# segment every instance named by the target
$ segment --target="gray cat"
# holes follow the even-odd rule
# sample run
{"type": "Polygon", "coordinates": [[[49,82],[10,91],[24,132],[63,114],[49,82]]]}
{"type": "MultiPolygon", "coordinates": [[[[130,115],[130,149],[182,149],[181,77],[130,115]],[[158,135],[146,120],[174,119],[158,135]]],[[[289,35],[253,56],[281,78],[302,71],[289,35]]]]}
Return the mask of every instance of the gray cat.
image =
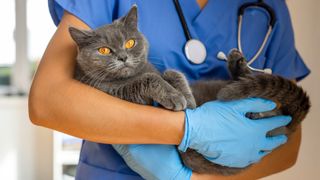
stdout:
{"type": "MultiPolygon", "coordinates": [[[[113,96],[139,104],[152,105],[155,101],[165,108],[176,111],[184,110],[186,108],[194,108],[206,102],[217,99],[226,101],[250,97],[260,97],[272,100],[280,104],[279,108],[269,112],[263,113],[247,113],[247,116],[252,119],[257,119],[281,114],[290,115],[294,118],[289,126],[277,129],[269,133],[270,136],[292,132],[305,116],[309,110],[310,104],[308,97],[302,89],[292,82],[278,76],[263,74],[254,75],[246,65],[246,61],[240,52],[236,50],[232,50],[228,57],[228,66],[232,80],[228,81],[200,81],[192,84],[190,88],[186,79],[182,73],[172,70],[168,70],[161,74],[147,61],[148,47],[147,41],[144,37],[137,29],[137,8],[134,6],[127,15],[113,22],[112,24],[104,26],[95,30],[82,30],[72,27],[69,28],[70,34],[79,47],[76,66],[75,79],[98,89],[113,96]]],[[[203,173],[216,173],[226,175],[234,174],[239,172],[244,168],[233,168],[221,166],[208,161],[195,151],[189,148],[185,153],[180,153],[184,164],[196,172],[203,173]]],[[[112,145],[116,150],[126,145],[112,145]]]]}
{"type": "Polygon", "coordinates": [[[71,35],[79,47],[79,51],[77,59],[75,78],[80,81],[114,96],[134,103],[150,105],[155,101],[167,109],[178,111],[184,110],[187,106],[195,108],[195,102],[185,76],[180,72],[169,70],[161,74],[147,61],[148,49],[148,43],[144,36],[137,30],[137,8],[134,6],[126,16],[114,21],[113,23],[91,31],[86,31],[71,27],[69,29],[71,35]]]}

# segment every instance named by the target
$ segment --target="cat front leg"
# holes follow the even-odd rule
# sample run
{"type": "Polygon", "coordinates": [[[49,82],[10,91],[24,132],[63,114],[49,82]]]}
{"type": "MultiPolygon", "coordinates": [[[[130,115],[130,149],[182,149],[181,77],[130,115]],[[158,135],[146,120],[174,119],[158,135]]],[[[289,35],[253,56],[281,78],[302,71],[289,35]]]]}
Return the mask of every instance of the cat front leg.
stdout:
{"type": "Polygon", "coordinates": [[[178,111],[184,110],[187,106],[187,102],[186,99],[182,93],[177,90],[167,82],[160,76],[154,73],[146,73],[141,77],[140,81],[142,89],[142,94],[152,99],[167,109],[178,111]]]}
{"type": "Polygon", "coordinates": [[[187,101],[187,107],[192,109],[196,108],[196,104],[195,99],[192,93],[191,89],[185,76],[180,72],[173,70],[168,70],[164,72],[162,76],[164,80],[165,80],[177,90],[183,94],[187,101]]]}

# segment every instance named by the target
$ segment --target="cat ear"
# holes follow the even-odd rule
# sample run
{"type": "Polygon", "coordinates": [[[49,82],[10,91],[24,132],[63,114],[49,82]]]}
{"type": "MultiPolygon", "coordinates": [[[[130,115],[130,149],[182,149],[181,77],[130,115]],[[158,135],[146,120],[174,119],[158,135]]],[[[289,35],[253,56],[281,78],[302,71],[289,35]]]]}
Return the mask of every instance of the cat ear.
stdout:
{"type": "Polygon", "coordinates": [[[88,38],[89,40],[93,35],[94,37],[94,32],[91,30],[81,30],[77,28],[70,26],[69,28],[69,32],[72,38],[77,44],[79,46],[83,45],[84,43],[88,42],[88,38]]]}
{"type": "Polygon", "coordinates": [[[125,17],[124,16],[122,20],[124,24],[124,26],[125,26],[131,29],[137,29],[137,5],[133,5],[132,7],[125,17]]]}

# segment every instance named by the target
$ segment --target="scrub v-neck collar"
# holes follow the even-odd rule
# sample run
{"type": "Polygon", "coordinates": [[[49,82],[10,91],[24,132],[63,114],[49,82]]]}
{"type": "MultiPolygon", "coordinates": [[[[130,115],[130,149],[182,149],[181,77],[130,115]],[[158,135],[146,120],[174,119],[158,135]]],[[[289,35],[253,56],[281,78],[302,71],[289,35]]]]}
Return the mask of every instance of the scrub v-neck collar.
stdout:
{"type": "Polygon", "coordinates": [[[199,16],[202,16],[202,14],[206,14],[208,10],[209,11],[210,8],[209,7],[211,4],[213,0],[208,0],[208,1],[205,6],[201,9],[199,4],[198,4],[197,0],[182,0],[178,1],[180,2],[184,15],[190,22],[194,22],[199,16]]]}
{"type": "MultiPolygon", "coordinates": [[[[234,26],[232,19],[230,15],[230,5],[222,0],[209,0],[202,10],[196,0],[180,0],[180,3],[191,34],[193,38],[201,40],[202,42],[206,44],[206,40],[216,32],[223,30],[220,28],[227,28],[223,25],[225,18],[226,14],[228,16],[227,20],[231,23],[230,25],[234,26]]],[[[232,17],[238,14],[232,12],[232,17]]]]}

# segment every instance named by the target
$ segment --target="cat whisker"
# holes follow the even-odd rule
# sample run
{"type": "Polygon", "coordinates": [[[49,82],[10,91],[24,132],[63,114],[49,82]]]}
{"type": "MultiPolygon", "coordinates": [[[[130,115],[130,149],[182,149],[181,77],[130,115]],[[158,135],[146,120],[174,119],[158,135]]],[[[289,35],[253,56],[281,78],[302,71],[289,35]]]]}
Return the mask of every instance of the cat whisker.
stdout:
{"type": "Polygon", "coordinates": [[[103,74],[104,71],[102,70],[96,73],[95,74],[90,83],[90,86],[95,87],[96,81],[97,83],[98,77],[102,74],[103,74]]]}
{"type": "MultiPolygon", "coordinates": [[[[89,77],[89,75],[93,72],[89,72],[89,73],[82,76],[79,81],[83,82],[83,81],[85,77],[89,77]]],[[[97,70],[92,71],[95,72],[97,70]]]]}
{"type": "Polygon", "coordinates": [[[111,65],[113,66],[108,66],[109,71],[110,70],[114,70],[119,69],[119,66],[117,65],[111,65]]]}
{"type": "Polygon", "coordinates": [[[84,82],[86,83],[92,78],[90,76],[99,71],[100,71],[101,68],[98,69],[97,69],[88,73],[89,74],[85,74],[85,75],[81,77],[80,81],[83,82],[84,78],[87,77],[89,78],[84,82]]]}
{"type": "Polygon", "coordinates": [[[105,76],[105,75],[104,71],[100,71],[102,72],[98,74],[100,75],[97,75],[96,82],[95,80],[94,87],[99,87],[99,83],[103,80],[103,76],[105,76]]]}
{"type": "Polygon", "coordinates": [[[107,75],[108,74],[106,74],[105,74],[100,78],[100,82],[99,82],[97,87],[100,87],[101,82],[102,84],[103,78],[104,80],[107,75]]]}
{"type": "Polygon", "coordinates": [[[91,76],[85,83],[89,85],[90,86],[92,86],[92,84],[95,80],[96,76],[102,72],[103,71],[102,68],[98,68],[100,69],[97,69],[97,71],[92,72],[90,76],[91,76]]]}

